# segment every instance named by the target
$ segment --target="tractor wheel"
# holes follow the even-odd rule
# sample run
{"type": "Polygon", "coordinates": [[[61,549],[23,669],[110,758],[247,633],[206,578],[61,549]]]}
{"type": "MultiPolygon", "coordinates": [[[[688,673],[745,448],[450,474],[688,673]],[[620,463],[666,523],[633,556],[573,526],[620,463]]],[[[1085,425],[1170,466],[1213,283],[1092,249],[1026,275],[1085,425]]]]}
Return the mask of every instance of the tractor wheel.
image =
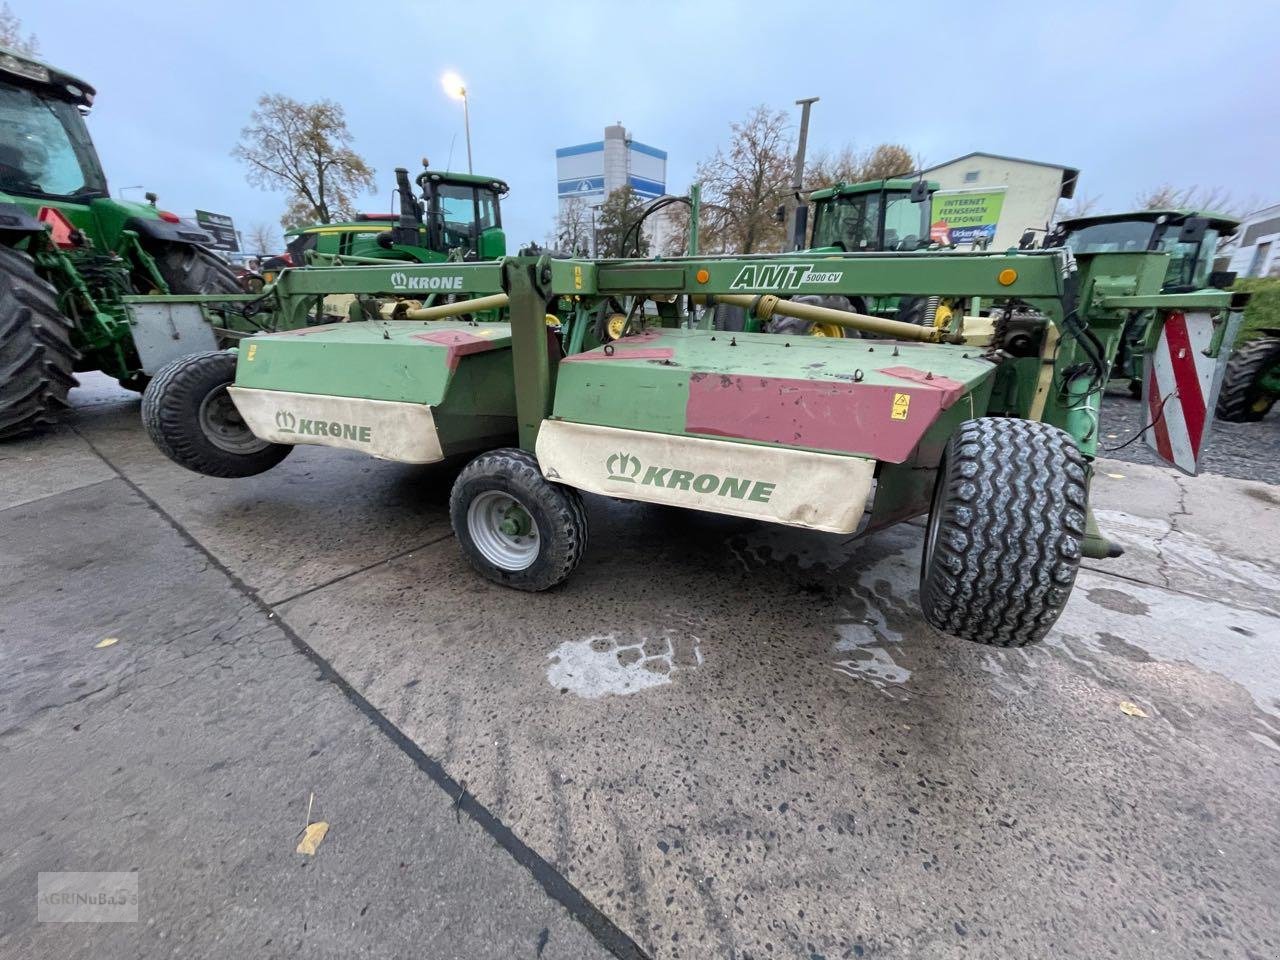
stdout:
{"type": "Polygon", "coordinates": [[[207,248],[191,245],[169,245],[160,250],[155,256],[157,268],[173,294],[212,294],[227,293],[242,294],[244,291],[232,268],[207,248]]]}
{"type": "Polygon", "coordinates": [[[1085,460],[1068,434],[1050,425],[1021,419],[984,418],[963,422],[949,441],[937,477],[924,547],[920,595],[925,618],[936,628],[968,640],[996,646],[1021,646],[1040,641],[1058,618],[1067,601],[1077,573],[1086,523],[1087,489],[1085,460]]]}
{"type": "Polygon", "coordinates": [[[290,445],[273,443],[259,439],[250,430],[237,410],[227,389],[235,379],[236,356],[228,352],[208,352],[180,358],[161,368],[144,392],[141,417],[152,440],[171,460],[188,469],[209,476],[223,478],[247,477],[264,472],[282,461],[294,448],[290,445]]]}
{"type": "Polygon", "coordinates": [[[66,408],[69,390],[79,384],[72,371],[79,354],[70,341],[74,325],[58,309],[55,288],[36,273],[31,259],[26,254],[0,245],[0,440],[14,438],[50,423],[60,411],[66,408]]]}
{"type": "Polygon", "coordinates": [[[1228,422],[1257,422],[1266,416],[1280,395],[1276,392],[1274,381],[1280,380],[1280,337],[1266,337],[1245,343],[1237,347],[1228,360],[1216,406],[1216,418],[1228,422]]]}
{"type": "Polygon", "coordinates": [[[450,497],[451,525],[470,563],[482,576],[502,585],[533,592],[545,590],[565,580],[580,562],[588,539],[585,507],[577,489],[545,480],[533,455],[519,449],[505,448],[488,452],[472,460],[459,474],[450,497]]]}
{"type": "Polygon", "coordinates": [[[744,308],[728,304],[716,304],[713,309],[712,325],[714,330],[728,332],[744,332],[746,324],[746,312],[744,308]]]}

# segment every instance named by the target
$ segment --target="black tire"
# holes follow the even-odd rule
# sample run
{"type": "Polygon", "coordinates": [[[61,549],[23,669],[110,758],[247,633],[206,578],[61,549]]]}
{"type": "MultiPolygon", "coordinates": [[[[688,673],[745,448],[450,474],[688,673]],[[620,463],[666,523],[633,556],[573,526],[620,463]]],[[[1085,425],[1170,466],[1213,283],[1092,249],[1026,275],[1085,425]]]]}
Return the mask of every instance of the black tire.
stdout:
{"type": "Polygon", "coordinates": [[[899,300],[899,305],[895,313],[894,320],[915,325],[931,325],[926,323],[927,297],[904,297],[899,300]]]}
{"type": "Polygon", "coordinates": [[[72,345],[73,323],[58,309],[56,289],[37,274],[30,256],[8,247],[0,246],[0,440],[15,438],[52,423],[60,412],[67,408],[69,390],[79,384],[72,372],[80,354],[72,345]]]}
{"type": "Polygon", "coordinates": [[[1280,337],[1264,337],[1237,346],[1228,360],[1215,410],[1217,419],[1234,423],[1261,421],[1276,403],[1277,395],[1262,389],[1261,381],[1268,371],[1280,364],[1280,337]]]}
{"type": "Polygon", "coordinates": [[[585,507],[577,489],[545,480],[533,455],[519,449],[505,448],[484,453],[471,461],[456,478],[450,498],[451,525],[469,562],[483,576],[505,586],[532,592],[543,591],[565,580],[580,562],[586,546],[588,529],[585,507]],[[527,534],[508,537],[508,541],[519,540],[514,549],[531,552],[533,558],[521,569],[498,564],[473,535],[470,517],[474,508],[477,514],[476,523],[482,527],[485,502],[501,502],[505,499],[514,500],[532,522],[536,537],[531,544],[527,534]]]}
{"type": "Polygon", "coordinates": [[[744,308],[728,304],[717,303],[713,309],[712,325],[714,330],[728,332],[744,332],[746,324],[746,312],[744,308]]]}
{"type": "Polygon", "coordinates": [[[292,445],[271,443],[254,437],[231,403],[225,388],[235,381],[236,356],[228,352],[208,352],[179,358],[160,369],[145,391],[142,402],[142,419],[153,442],[170,459],[188,469],[211,477],[232,478],[252,476],[274,467],[292,451],[292,445]]]}
{"type": "Polygon", "coordinates": [[[985,418],[965,421],[950,438],[937,476],[921,571],[921,604],[926,620],[940,630],[971,641],[998,646],[1022,646],[1040,641],[1058,618],[1072,590],[1080,560],[1086,522],[1087,484],[1085,461],[1070,436],[1056,427],[1028,420],[985,418]]]}
{"type": "Polygon", "coordinates": [[[210,250],[199,245],[167,245],[153,254],[159,272],[173,294],[217,294],[221,293],[242,294],[244,290],[231,267],[210,250]]]}

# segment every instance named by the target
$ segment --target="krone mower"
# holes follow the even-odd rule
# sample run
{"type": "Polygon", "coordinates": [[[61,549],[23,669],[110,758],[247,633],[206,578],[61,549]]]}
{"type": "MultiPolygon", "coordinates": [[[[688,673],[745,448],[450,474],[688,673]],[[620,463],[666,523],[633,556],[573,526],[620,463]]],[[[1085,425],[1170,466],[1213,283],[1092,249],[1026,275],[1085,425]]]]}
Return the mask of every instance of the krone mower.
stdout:
{"type": "Polygon", "coordinates": [[[234,350],[183,358],[161,371],[143,398],[144,422],[160,449],[179,464],[214,477],[247,476],[270,468],[300,443],[346,448],[401,462],[424,463],[472,453],[451,491],[451,524],[475,570],[494,581],[521,590],[542,591],[563,581],[581,561],[589,534],[582,492],[683,507],[850,536],[927,514],[920,580],[923,615],[940,630],[989,645],[1022,645],[1042,639],[1066,604],[1081,558],[1119,554],[1092,522],[1088,500],[1102,394],[1127,315],[1148,310],[1159,328],[1148,440],[1168,461],[1194,472],[1209,426],[1221,368],[1245,299],[1217,290],[1162,294],[1169,254],[1151,251],[1074,256],[1057,250],[1020,253],[884,253],[591,261],[516,257],[488,263],[370,265],[284,273],[264,302],[282,327],[322,295],[412,296],[404,291],[448,289],[460,302],[399,309],[394,320],[317,327],[251,337],[234,350]],[[966,343],[960,312],[946,326],[924,326],[805,302],[797,297],[922,297],[939,290],[982,300],[996,315],[985,343],[966,343]],[[755,315],[834,324],[865,335],[854,339],[696,329],[692,305],[734,305],[755,315]],[[635,309],[618,339],[601,345],[587,334],[604,303],[660,303],[661,316],[635,309]],[[510,322],[477,323],[458,318],[504,307],[510,322]],[[544,322],[550,306],[569,302],[573,309],[558,329],[544,322]],[[1016,314],[1019,349],[1006,350],[1016,314]]]}

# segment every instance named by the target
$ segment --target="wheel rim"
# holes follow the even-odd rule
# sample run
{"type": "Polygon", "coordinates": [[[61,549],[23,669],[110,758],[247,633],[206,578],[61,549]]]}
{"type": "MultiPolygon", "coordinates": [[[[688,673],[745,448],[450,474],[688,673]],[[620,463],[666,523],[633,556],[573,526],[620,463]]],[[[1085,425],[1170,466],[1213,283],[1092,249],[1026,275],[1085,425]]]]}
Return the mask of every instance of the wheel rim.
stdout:
{"type": "Polygon", "coordinates": [[[499,569],[514,572],[526,569],[536,560],[540,547],[540,538],[537,526],[529,512],[513,497],[502,491],[484,491],[472,500],[467,510],[467,528],[472,542],[487,561],[499,569]]]}
{"type": "Polygon", "coordinates": [[[198,413],[198,420],[204,436],[217,448],[228,453],[247,455],[266,449],[269,444],[252,433],[238,411],[225,385],[220,385],[202,400],[198,413]]]}
{"type": "Polygon", "coordinates": [[[843,338],[845,335],[843,328],[837,324],[825,322],[814,322],[809,329],[809,335],[818,337],[837,338],[843,338]]]}
{"type": "Polygon", "coordinates": [[[627,316],[623,314],[613,314],[608,319],[606,325],[606,332],[611,340],[616,340],[621,339],[626,329],[627,323],[627,316]]]}

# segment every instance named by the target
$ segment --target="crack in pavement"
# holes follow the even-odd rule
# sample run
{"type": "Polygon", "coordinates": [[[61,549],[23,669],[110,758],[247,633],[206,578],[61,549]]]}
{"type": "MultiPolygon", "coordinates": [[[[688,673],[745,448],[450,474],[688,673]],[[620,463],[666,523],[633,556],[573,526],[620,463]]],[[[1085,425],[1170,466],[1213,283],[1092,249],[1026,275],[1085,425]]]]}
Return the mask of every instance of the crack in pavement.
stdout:
{"type": "MultiPolygon", "coordinates": [[[[316,667],[322,680],[334,684],[352,705],[453,800],[457,798],[453,809],[472,820],[529,874],[551,900],[555,901],[603,947],[620,960],[651,960],[648,954],[561,872],[523,841],[500,818],[469,793],[444,768],[440,761],[428,755],[421,747],[362,694],[300,635],[257,591],[223,563],[185,527],[108,458],[89,438],[73,426],[72,430],[129,489],[189,545],[201,553],[245,599],[278,625],[297,651],[316,667]]],[[[452,532],[432,542],[448,538],[452,532]]]]}

